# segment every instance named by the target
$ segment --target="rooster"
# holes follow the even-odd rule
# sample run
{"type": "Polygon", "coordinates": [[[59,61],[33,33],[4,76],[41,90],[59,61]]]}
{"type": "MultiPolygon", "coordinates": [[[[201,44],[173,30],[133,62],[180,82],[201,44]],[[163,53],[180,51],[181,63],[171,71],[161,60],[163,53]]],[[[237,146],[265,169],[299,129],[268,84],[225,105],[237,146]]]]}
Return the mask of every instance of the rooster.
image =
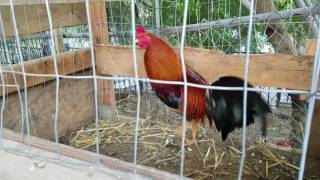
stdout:
{"type": "MultiPolygon", "coordinates": [[[[212,118],[218,131],[221,131],[222,140],[226,140],[229,133],[237,127],[242,127],[243,119],[243,91],[229,90],[230,91],[218,90],[211,89],[207,91],[206,101],[207,101],[206,111],[207,117],[210,122],[212,118]]],[[[266,114],[272,111],[270,109],[258,93],[249,91],[247,95],[247,120],[246,124],[247,126],[254,123],[254,115],[261,119],[262,125],[262,136],[266,137],[266,114]]],[[[238,77],[226,76],[219,79],[211,84],[213,86],[241,87],[244,83],[244,81],[238,77]]],[[[248,83],[248,87],[252,87],[252,85],[248,83]]]]}
{"type": "MultiPolygon", "coordinates": [[[[190,145],[196,143],[196,134],[198,130],[198,123],[204,125],[204,121],[207,116],[211,128],[213,122],[214,120],[217,130],[221,131],[222,139],[225,140],[229,132],[230,132],[237,127],[242,127],[242,117],[238,116],[238,111],[242,112],[242,100],[243,96],[237,92],[228,93],[223,91],[209,90],[188,86],[186,115],[187,123],[187,128],[191,128],[192,132],[191,136],[191,140],[187,140],[186,145],[190,145]]],[[[148,78],[157,80],[178,81],[184,82],[181,62],[178,56],[169,44],[160,38],[149,32],[145,31],[144,27],[140,26],[136,28],[136,34],[137,42],[139,47],[146,50],[144,54],[144,62],[148,78]]],[[[181,112],[183,112],[184,96],[184,86],[167,84],[151,83],[152,88],[159,99],[168,106],[181,112]]],[[[255,106],[250,107],[248,103],[248,116],[249,120],[247,124],[248,125],[253,122],[250,118],[254,115],[260,116],[263,121],[265,121],[265,115],[269,110],[269,108],[257,93],[252,92],[248,97],[248,102],[253,101],[255,106]],[[255,98],[250,100],[250,97],[254,97],[255,98]]],[[[186,64],[186,68],[187,82],[203,85],[210,85],[203,77],[186,64]]],[[[238,86],[243,86],[243,81],[234,77],[226,77],[233,79],[235,78],[237,82],[230,81],[225,84],[222,82],[226,79],[221,79],[211,85],[217,86],[221,85],[238,86]],[[242,82],[239,85],[238,81],[242,82]]],[[[181,136],[182,128],[181,126],[176,129],[176,134],[181,136]]],[[[262,130],[266,130],[264,126],[262,130]]]]}

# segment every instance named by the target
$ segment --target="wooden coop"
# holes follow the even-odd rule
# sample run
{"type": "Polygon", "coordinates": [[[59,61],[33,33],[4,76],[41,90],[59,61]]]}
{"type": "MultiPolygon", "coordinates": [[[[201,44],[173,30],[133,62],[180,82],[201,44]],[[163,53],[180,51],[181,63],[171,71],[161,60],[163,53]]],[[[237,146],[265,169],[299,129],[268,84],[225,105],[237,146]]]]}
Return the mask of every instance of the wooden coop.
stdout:
{"type": "MultiPolygon", "coordinates": [[[[150,31],[169,42],[179,55],[181,38],[185,37],[184,57],[187,64],[201,74],[210,83],[224,76],[235,76],[244,78],[246,51],[250,52],[248,79],[272,107],[272,112],[268,117],[269,124],[267,142],[263,143],[259,142],[259,124],[248,127],[246,132],[248,136],[243,174],[243,179],[296,179],[301,170],[299,166],[306,134],[310,134],[304,175],[304,179],[319,179],[320,157],[320,141],[316,139],[320,134],[320,105],[317,82],[319,74],[314,66],[320,66],[318,41],[320,8],[316,1],[302,0],[256,0],[250,17],[250,0],[224,0],[190,1],[186,27],[183,23],[184,1],[154,0],[132,2],[116,0],[9,0],[0,0],[0,8],[1,112],[1,136],[0,142],[1,152],[0,179],[7,179],[72,179],[180,179],[181,139],[174,137],[174,127],[182,124],[182,115],[165,106],[154,94],[147,77],[143,59],[144,50],[136,48],[136,64],[139,71],[135,72],[134,65],[131,12],[134,6],[135,24],[142,24],[150,31]],[[251,49],[246,49],[250,22],[254,29],[251,49]],[[138,139],[135,145],[135,127],[138,127],[138,139]],[[280,144],[283,139],[290,139],[291,144],[280,144]],[[312,118],[311,129],[307,128],[308,119],[312,118]],[[140,113],[136,114],[138,101],[140,100],[140,113]],[[15,173],[16,168],[22,169],[19,174],[15,173]],[[139,84],[135,76],[136,72],[139,78],[139,84]],[[185,27],[186,35],[181,35],[185,27]],[[135,158],[137,164],[132,163],[135,158]]],[[[205,125],[199,133],[199,147],[191,146],[185,148],[183,179],[235,179],[238,174],[241,156],[241,140],[242,130],[236,130],[227,141],[223,142],[216,130],[205,125]]]]}

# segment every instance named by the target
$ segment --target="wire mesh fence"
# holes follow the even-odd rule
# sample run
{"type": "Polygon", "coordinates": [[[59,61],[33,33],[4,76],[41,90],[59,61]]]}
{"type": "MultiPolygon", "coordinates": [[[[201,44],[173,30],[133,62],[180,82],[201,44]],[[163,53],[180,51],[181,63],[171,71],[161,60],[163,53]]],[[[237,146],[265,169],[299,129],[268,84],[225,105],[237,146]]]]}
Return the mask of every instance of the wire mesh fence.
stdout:
{"type": "MultiPolygon", "coordinates": [[[[243,55],[248,51],[253,54],[280,53],[297,54],[304,54],[304,40],[316,37],[312,29],[313,21],[306,21],[305,15],[292,15],[279,19],[271,19],[271,15],[252,23],[248,21],[239,22],[235,21],[243,16],[254,18],[257,14],[268,13],[272,11],[287,12],[300,8],[292,1],[270,1],[273,5],[265,3],[262,8],[258,3],[253,7],[256,13],[250,16],[250,10],[244,6],[237,0],[225,0],[189,1],[188,14],[184,14],[185,1],[177,0],[173,1],[138,1],[134,3],[125,1],[116,1],[106,2],[107,22],[110,45],[133,45],[132,8],[136,8],[134,12],[136,25],[142,24],[152,32],[159,35],[175,47],[193,47],[221,51],[228,55],[243,55]],[[249,26],[253,25],[250,40],[250,50],[247,46],[249,26]],[[220,27],[204,27],[207,23],[221,23],[220,27]],[[220,21],[231,19],[228,24],[220,21]],[[186,25],[183,24],[183,17],[186,17],[186,25]],[[186,32],[184,36],[182,32],[184,28],[186,32]],[[185,43],[181,44],[183,38],[185,43]]],[[[137,163],[155,167],[177,173],[184,173],[178,168],[182,166],[179,160],[181,154],[178,143],[173,140],[173,127],[179,125],[183,122],[182,116],[160,102],[152,90],[148,79],[140,79],[138,84],[135,78],[123,76],[115,76],[107,78],[98,75],[101,79],[105,78],[113,81],[115,96],[117,102],[115,118],[101,120],[74,133],[69,137],[60,137],[60,141],[77,147],[94,151],[131,162],[132,156],[138,158],[137,163]],[[131,147],[135,135],[134,124],[140,130],[137,149],[131,147]],[[140,107],[141,111],[137,114],[137,102],[141,102],[140,107]],[[138,121],[122,117],[140,117],[138,121]],[[137,150],[137,156],[132,152],[137,150]],[[121,153],[120,149],[127,149],[121,153]],[[96,139],[97,133],[101,135],[96,139]],[[86,140],[90,143],[82,143],[86,140]]],[[[280,90],[276,87],[254,87],[260,90],[260,94],[273,110],[268,117],[269,124],[267,141],[278,146],[291,146],[290,153],[296,150],[301,151],[304,140],[304,131],[307,108],[305,102],[294,101],[292,95],[285,89],[280,90]]],[[[240,157],[244,154],[240,152],[242,130],[237,130],[231,135],[231,139],[224,145],[216,140],[217,132],[211,129],[203,128],[200,134],[201,141],[206,143],[202,144],[198,150],[186,149],[186,151],[199,151],[199,154],[194,153],[195,158],[191,158],[186,155],[184,175],[202,178],[211,178],[219,176],[219,174],[207,174],[213,169],[226,168],[229,164],[232,170],[223,175],[237,174],[240,157]],[[192,165],[196,158],[201,159],[202,170],[192,165]],[[214,156],[209,158],[209,154],[214,150],[214,156]],[[225,166],[221,165],[224,160],[225,166]],[[232,161],[233,157],[237,161],[232,161]]],[[[5,39],[3,35],[0,40],[1,66],[20,63],[20,53],[24,62],[43,57],[52,56],[50,43],[51,38],[50,31],[20,37],[20,49],[17,45],[16,36],[5,39]]],[[[63,47],[63,53],[91,47],[90,32],[88,25],[61,28],[63,47]]],[[[255,153],[268,151],[255,143],[260,139],[259,124],[247,128],[246,132],[250,145],[254,149],[250,155],[250,146],[248,151],[249,156],[244,165],[244,172],[252,176],[261,177],[260,169],[249,169],[257,165],[249,162],[256,158],[255,153]]],[[[94,74],[95,70],[90,70],[79,75],[89,75],[91,87],[89,91],[96,95],[93,81],[97,78],[94,74]]],[[[291,168],[287,168],[285,172],[294,169],[293,175],[284,175],[280,177],[290,177],[295,176],[299,173],[298,160],[291,157],[286,157],[294,159],[291,168]]],[[[269,157],[259,157],[260,160],[269,157]]],[[[279,155],[280,159],[285,155],[279,155]]]]}

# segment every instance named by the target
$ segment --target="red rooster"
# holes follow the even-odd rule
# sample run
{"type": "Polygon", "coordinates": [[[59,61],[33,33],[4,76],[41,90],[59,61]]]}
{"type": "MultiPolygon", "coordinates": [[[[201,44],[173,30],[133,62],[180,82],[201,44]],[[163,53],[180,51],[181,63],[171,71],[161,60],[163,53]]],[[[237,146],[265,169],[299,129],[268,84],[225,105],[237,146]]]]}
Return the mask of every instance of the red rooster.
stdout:
{"type": "MultiPolygon", "coordinates": [[[[206,116],[207,116],[211,127],[213,119],[218,130],[221,131],[223,140],[227,139],[227,134],[237,127],[242,127],[242,101],[243,95],[231,92],[216,93],[216,90],[207,90],[188,86],[187,103],[187,121],[192,123],[187,123],[187,128],[192,128],[192,139],[187,141],[186,145],[190,145],[196,142],[196,133],[198,129],[198,123],[203,124],[206,116]],[[227,111],[229,107],[231,113],[227,111]]],[[[180,59],[170,45],[160,38],[150,33],[145,31],[144,27],[139,26],[136,30],[136,36],[139,47],[145,49],[144,60],[147,76],[151,79],[174,81],[183,81],[182,68],[180,59]]],[[[184,87],[181,85],[171,85],[167,84],[151,83],[153,89],[160,100],[170,107],[183,112],[184,98],[183,100],[184,87]]],[[[269,107],[264,102],[255,92],[250,92],[248,95],[248,103],[253,106],[248,108],[248,125],[253,123],[253,115],[258,115],[265,121],[264,115],[269,111],[269,107]]],[[[204,85],[209,85],[204,78],[190,67],[186,65],[187,82],[204,85]]],[[[225,82],[230,86],[236,87],[243,86],[243,81],[235,77],[225,77],[227,78],[222,78],[211,85],[223,86],[225,82]]],[[[181,126],[176,129],[177,135],[181,135],[181,126]]]]}

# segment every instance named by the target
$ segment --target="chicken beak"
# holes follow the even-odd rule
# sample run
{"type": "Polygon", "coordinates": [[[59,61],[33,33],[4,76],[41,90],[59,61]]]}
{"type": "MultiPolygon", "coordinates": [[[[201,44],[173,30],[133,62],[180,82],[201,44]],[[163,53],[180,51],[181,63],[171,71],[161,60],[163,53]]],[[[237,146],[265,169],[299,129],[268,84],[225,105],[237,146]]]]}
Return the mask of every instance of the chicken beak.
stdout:
{"type": "Polygon", "coordinates": [[[135,39],[135,43],[137,44],[139,42],[138,39],[135,39]]]}

